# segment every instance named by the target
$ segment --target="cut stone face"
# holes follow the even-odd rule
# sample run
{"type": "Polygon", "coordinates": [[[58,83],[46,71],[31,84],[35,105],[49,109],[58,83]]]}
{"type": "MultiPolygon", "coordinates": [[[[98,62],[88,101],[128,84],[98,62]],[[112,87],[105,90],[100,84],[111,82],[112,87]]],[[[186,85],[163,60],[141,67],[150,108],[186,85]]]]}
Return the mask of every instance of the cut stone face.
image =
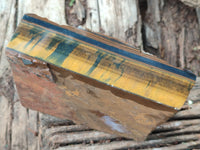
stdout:
{"type": "Polygon", "coordinates": [[[193,74],[174,67],[159,59],[154,57],[142,54],[137,50],[115,39],[108,37],[85,31],[79,30],[69,26],[63,27],[35,15],[28,14],[24,16],[16,31],[8,45],[6,52],[10,63],[12,67],[13,75],[22,104],[26,107],[61,118],[71,119],[77,123],[86,125],[92,128],[106,132],[130,138],[139,141],[144,140],[149,133],[158,125],[170,118],[184,103],[194,83],[196,78],[193,74]]]}

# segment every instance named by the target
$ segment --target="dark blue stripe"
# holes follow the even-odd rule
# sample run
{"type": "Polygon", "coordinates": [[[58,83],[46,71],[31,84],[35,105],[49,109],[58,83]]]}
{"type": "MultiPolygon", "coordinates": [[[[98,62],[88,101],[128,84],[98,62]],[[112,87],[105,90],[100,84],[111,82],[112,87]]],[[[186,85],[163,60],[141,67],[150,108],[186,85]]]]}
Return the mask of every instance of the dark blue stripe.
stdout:
{"type": "Polygon", "coordinates": [[[85,74],[90,75],[99,64],[102,59],[108,55],[106,54],[99,53],[99,51],[97,51],[96,54],[98,55],[96,60],[92,66],[88,71],[88,72],[85,74]]]}
{"type": "Polygon", "coordinates": [[[24,15],[23,19],[27,21],[32,22],[47,28],[52,29],[63,34],[73,37],[80,40],[97,46],[116,53],[127,57],[144,63],[166,70],[191,79],[194,80],[196,80],[196,76],[192,73],[175,68],[159,62],[143,57],[123,50],[106,44],[95,40],[93,39],[79,34],[66,29],[52,24],[35,18],[31,17],[27,15],[24,15]]]}
{"type": "Polygon", "coordinates": [[[61,42],[60,42],[53,53],[49,56],[48,56],[46,60],[49,61],[50,61],[54,60],[54,63],[58,64],[56,65],[61,65],[64,61],[74,49],[78,46],[78,42],[69,40],[61,42]]]}

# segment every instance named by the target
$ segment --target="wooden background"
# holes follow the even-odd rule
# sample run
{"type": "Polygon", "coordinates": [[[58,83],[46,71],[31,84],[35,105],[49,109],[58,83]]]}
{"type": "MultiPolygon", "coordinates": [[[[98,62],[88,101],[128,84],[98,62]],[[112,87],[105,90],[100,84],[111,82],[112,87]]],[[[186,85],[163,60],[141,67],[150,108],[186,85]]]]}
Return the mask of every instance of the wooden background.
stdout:
{"type": "MultiPolygon", "coordinates": [[[[140,49],[144,52],[143,48],[148,52],[152,53],[174,65],[187,69],[193,70],[198,76],[200,72],[200,42],[199,25],[200,11],[198,1],[190,1],[194,3],[189,3],[190,7],[177,0],[150,0],[152,1],[138,0],[76,0],[76,3],[70,7],[70,0],[65,0],[1,0],[0,7],[0,149],[4,150],[36,150],[55,149],[59,150],[70,149],[149,149],[154,148],[158,150],[163,149],[186,149],[200,148],[200,89],[200,80],[198,77],[197,82],[190,95],[187,102],[181,111],[166,123],[157,127],[155,131],[151,134],[145,142],[137,143],[131,140],[118,137],[90,129],[81,125],[75,125],[71,120],[63,120],[50,116],[22,107],[19,101],[14,85],[10,68],[5,56],[5,48],[15,29],[20,20],[25,13],[33,13],[47,18],[60,24],[66,25],[67,24],[97,32],[100,32],[118,38],[140,49]]],[[[188,4],[188,1],[182,0],[183,1],[188,4]]]]}

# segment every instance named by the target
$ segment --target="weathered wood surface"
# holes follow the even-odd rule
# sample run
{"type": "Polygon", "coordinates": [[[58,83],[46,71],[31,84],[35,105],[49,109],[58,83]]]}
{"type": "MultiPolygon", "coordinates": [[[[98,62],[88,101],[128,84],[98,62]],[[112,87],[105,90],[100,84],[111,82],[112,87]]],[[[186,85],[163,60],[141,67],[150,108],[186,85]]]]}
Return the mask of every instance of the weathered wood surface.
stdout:
{"type": "Polygon", "coordinates": [[[7,44],[10,38],[11,34],[13,34],[14,30],[14,18],[15,12],[16,12],[14,7],[15,5],[15,1],[11,0],[7,1],[5,1],[1,2],[0,7],[0,27],[1,25],[0,32],[0,134],[0,149],[11,149],[11,139],[10,141],[12,134],[12,104],[14,95],[13,82],[12,77],[10,74],[11,72],[7,61],[5,55],[4,51],[7,44]],[[8,28],[9,23],[11,26],[8,28]]]}
{"type": "MultiPolygon", "coordinates": [[[[18,12],[20,14],[22,10],[18,8],[18,5],[26,5],[26,12],[32,12],[32,8],[42,8],[37,11],[38,15],[46,16],[39,12],[45,12],[47,15],[51,12],[45,11],[48,8],[53,8],[48,10],[54,13],[56,17],[54,18],[49,18],[61,24],[63,23],[58,21],[60,17],[65,18],[64,9],[65,4],[63,0],[59,0],[59,6],[55,7],[55,4],[48,2],[48,6],[44,4],[42,7],[41,2],[33,1],[30,5],[30,1],[18,1],[16,4],[16,0],[9,0],[0,2],[0,15],[1,19],[0,21],[1,27],[0,29],[1,37],[0,54],[1,52],[0,71],[0,144],[0,149],[4,150],[11,149],[30,149],[28,150],[37,149],[68,149],[117,149],[122,148],[127,149],[132,147],[134,149],[144,148],[164,149],[199,149],[200,145],[199,134],[195,129],[193,132],[193,128],[199,127],[199,109],[200,91],[200,82],[199,77],[197,84],[192,91],[192,93],[189,98],[189,104],[196,102],[192,105],[187,105],[173,118],[168,122],[158,127],[150,137],[159,133],[166,132],[166,135],[157,138],[153,140],[148,140],[142,143],[136,143],[133,141],[126,140],[122,138],[110,138],[110,141],[107,136],[106,140],[102,140],[103,138],[93,140],[92,136],[90,141],[83,138],[76,143],[59,142],[59,139],[55,141],[53,136],[62,137],[63,133],[72,132],[72,131],[87,135],[87,133],[92,130],[82,126],[79,127],[72,122],[67,120],[63,120],[23,108],[17,98],[17,97],[13,89],[12,78],[4,53],[3,47],[7,46],[7,42],[11,37],[16,26],[16,20],[20,20],[21,18],[16,17],[18,12]],[[58,12],[63,12],[61,17],[59,14],[58,12]],[[29,147],[28,143],[33,143],[29,147]],[[176,132],[173,134],[173,129],[176,132]]],[[[87,12],[92,11],[94,17],[93,20],[99,15],[99,11],[97,0],[95,5],[91,3],[92,7],[85,9],[87,12]],[[95,9],[91,9],[94,7],[95,6],[95,9]]],[[[90,28],[93,30],[98,31],[101,27],[96,27],[94,22],[94,26],[90,28]]],[[[95,2],[92,0],[87,2],[90,3],[95,2]]],[[[90,18],[88,14],[86,18],[90,18]]],[[[101,133],[97,133],[98,135],[102,135],[101,133]]]]}
{"type": "Polygon", "coordinates": [[[23,14],[30,12],[36,12],[42,16],[51,18],[53,20],[62,24],[65,24],[65,20],[64,5],[65,4],[64,0],[55,3],[53,0],[45,2],[41,5],[41,1],[25,1],[21,0],[19,1],[13,0],[8,1],[2,1],[0,5],[1,21],[0,23],[2,28],[1,29],[1,47],[0,76],[1,81],[0,85],[1,91],[0,90],[1,97],[0,102],[1,106],[0,115],[1,113],[0,130],[1,130],[0,149],[39,149],[41,143],[38,137],[39,128],[40,116],[38,112],[27,109],[22,107],[21,103],[17,100],[17,96],[14,88],[12,84],[13,82],[11,74],[9,65],[8,64],[4,53],[5,47],[13,34],[18,22],[20,21],[23,14]]]}
{"type": "Polygon", "coordinates": [[[185,4],[191,7],[200,7],[200,1],[198,0],[179,0],[181,1],[185,4]]]}
{"type": "Polygon", "coordinates": [[[151,1],[147,1],[147,9],[143,16],[144,18],[143,22],[145,23],[143,28],[145,36],[145,47],[156,54],[160,57],[166,60],[171,64],[182,67],[182,68],[192,70],[195,74],[199,75],[200,73],[199,57],[200,53],[199,49],[200,41],[199,26],[199,22],[198,18],[199,14],[198,8],[196,9],[185,5],[181,2],[176,0],[176,1],[172,0],[166,1],[158,0],[153,0],[151,1]]]}

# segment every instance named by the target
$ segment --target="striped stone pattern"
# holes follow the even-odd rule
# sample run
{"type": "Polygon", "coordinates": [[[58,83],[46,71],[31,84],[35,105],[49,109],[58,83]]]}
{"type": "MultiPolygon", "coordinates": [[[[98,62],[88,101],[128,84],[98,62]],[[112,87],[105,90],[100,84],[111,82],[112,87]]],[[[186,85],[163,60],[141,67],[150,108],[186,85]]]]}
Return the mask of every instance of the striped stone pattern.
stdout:
{"type": "Polygon", "coordinates": [[[7,47],[8,50],[15,51],[35,58],[84,76],[105,84],[114,88],[120,89],[148,100],[163,104],[167,106],[179,109],[184,103],[190,90],[194,84],[196,78],[195,75],[187,71],[184,71],[179,68],[174,67],[155,57],[143,54],[138,50],[128,45],[110,37],[77,29],[69,26],[60,26],[43,18],[41,18],[35,15],[27,14],[23,18],[7,47]]]}

